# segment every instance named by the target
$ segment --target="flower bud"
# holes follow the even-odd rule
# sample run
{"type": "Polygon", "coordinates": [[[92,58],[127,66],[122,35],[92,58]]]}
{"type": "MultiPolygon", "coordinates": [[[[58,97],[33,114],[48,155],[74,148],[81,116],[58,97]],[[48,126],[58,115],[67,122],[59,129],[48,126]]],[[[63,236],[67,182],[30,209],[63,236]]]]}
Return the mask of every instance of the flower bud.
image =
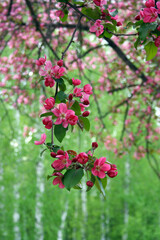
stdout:
{"type": "Polygon", "coordinates": [[[72,101],[73,97],[73,94],[69,94],[69,98],[68,96],[69,101],[72,101]]]}
{"type": "Polygon", "coordinates": [[[87,181],[86,184],[88,187],[93,187],[93,185],[94,185],[92,181],[87,181]]]}
{"type": "Polygon", "coordinates": [[[136,21],[140,20],[140,15],[136,15],[135,18],[135,20],[138,20],[136,21]]]}
{"type": "Polygon", "coordinates": [[[84,111],[86,112],[83,112],[82,116],[85,117],[89,116],[90,112],[88,111],[84,111]]]}
{"type": "Polygon", "coordinates": [[[77,158],[76,157],[72,159],[72,162],[77,162],[77,158]]]}
{"type": "Polygon", "coordinates": [[[98,143],[97,142],[93,142],[92,145],[93,150],[94,149],[98,148],[98,143]]]}
{"type": "Polygon", "coordinates": [[[61,67],[63,66],[63,60],[59,60],[57,63],[58,66],[61,67]]]}
{"type": "Polygon", "coordinates": [[[83,104],[85,105],[89,105],[90,104],[89,100],[84,100],[83,104]]]}
{"type": "Polygon", "coordinates": [[[57,155],[64,155],[64,151],[62,150],[58,150],[57,153],[57,155]]]}
{"type": "Polygon", "coordinates": [[[51,152],[50,155],[51,157],[55,158],[57,154],[55,152],[51,152]]]}
{"type": "Polygon", "coordinates": [[[121,22],[117,22],[116,26],[119,27],[117,26],[122,26],[122,23],[121,22]]]}

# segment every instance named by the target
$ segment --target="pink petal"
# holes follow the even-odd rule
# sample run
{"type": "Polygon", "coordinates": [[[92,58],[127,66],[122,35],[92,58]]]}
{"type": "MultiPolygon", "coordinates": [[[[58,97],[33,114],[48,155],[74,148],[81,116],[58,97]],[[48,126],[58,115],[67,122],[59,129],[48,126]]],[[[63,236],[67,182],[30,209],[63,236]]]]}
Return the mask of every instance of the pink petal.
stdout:
{"type": "Polygon", "coordinates": [[[97,165],[102,165],[106,162],[106,158],[104,157],[99,158],[99,162],[98,160],[99,164],[97,165]]]}
{"type": "Polygon", "coordinates": [[[60,180],[61,181],[59,177],[56,177],[53,181],[53,185],[55,185],[60,184],[60,180]]]}
{"type": "Polygon", "coordinates": [[[46,75],[46,71],[42,69],[40,69],[39,74],[41,76],[45,76],[46,75]]]}
{"type": "Polygon", "coordinates": [[[56,122],[53,123],[56,125],[58,125],[62,123],[62,119],[61,118],[57,118],[56,122]]]}
{"type": "Polygon", "coordinates": [[[56,108],[52,110],[52,111],[56,117],[59,117],[60,113],[59,109],[56,108]]]}
{"type": "Polygon", "coordinates": [[[111,168],[112,167],[108,164],[104,164],[101,168],[102,169],[100,170],[105,172],[110,170],[111,168]]]}
{"type": "Polygon", "coordinates": [[[101,178],[105,178],[106,174],[102,171],[99,171],[98,173],[98,177],[101,178]]]}
{"type": "Polygon", "coordinates": [[[89,31],[92,32],[96,32],[97,28],[97,27],[93,25],[93,26],[90,27],[89,31]]]}
{"type": "Polygon", "coordinates": [[[60,181],[59,185],[59,189],[60,187],[61,189],[65,187],[62,182],[63,181],[60,181]]]}
{"type": "Polygon", "coordinates": [[[52,66],[52,65],[51,61],[46,61],[45,64],[46,65],[45,68],[47,70],[51,70],[52,66]]]}
{"type": "Polygon", "coordinates": [[[61,103],[60,105],[59,103],[59,111],[62,113],[66,113],[68,109],[67,108],[66,104],[65,103],[61,103]]]}

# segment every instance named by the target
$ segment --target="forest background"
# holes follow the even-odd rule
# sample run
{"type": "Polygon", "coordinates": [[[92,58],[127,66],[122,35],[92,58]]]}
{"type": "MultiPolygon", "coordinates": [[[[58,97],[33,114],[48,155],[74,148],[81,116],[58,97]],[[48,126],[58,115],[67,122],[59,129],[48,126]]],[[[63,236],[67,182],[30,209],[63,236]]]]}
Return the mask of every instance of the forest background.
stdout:
{"type": "MultiPolygon", "coordinates": [[[[160,98],[159,94],[160,74],[159,68],[160,52],[150,61],[146,61],[146,54],[143,45],[135,49],[137,34],[131,23],[136,22],[135,17],[144,6],[144,1],[107,1],[108,9],[118,9],[118,18],[114,19],[119,27],[112,24],[110,32],[101,38],[97,38],[89,29],[93,24],[84,17],[78,27],[73,40],[64,58],[64,62],[68,73],[68,78],[77,78],[82,80],[83,84],[91,84],[93,88],[93,95],[90,101],[90,132],[82,132],[78,127],[67,133],[63,143],[66,149],[73,149],[78,152],[88,151],[92,142],[97,141],[99,145],[96,151],[97,157],[105,156],[109,162],[117,165],[118,171],[117,177],[113,179],[108,179],[105,198],[94,188],[89,192],[72,189],[70,193],[65,189],[61,189],[52,185],[52,179],[47,180],[47,175],[52,173],[51,164],[53,159],[45,152],[40,157],[43,147],[34,146],[34,141],[38,139],[45,129],[39,115],[44,111],[43,107],[44,99],[54,94],[54,88],[45,88],[44,83],[40,81],[39,70],[35,63],[37,59],[46,55],[48,59],[55,63],[60,59],[62,53],[68,45],[78,22],[79,16],[73,7],[85,3],[81,1],[73,1],[66,7],[65,1],[58,3],[54,1],[24,1],[18,0],[16,1],[0,1],[1,26],[0,45],[1,54],[0,65],[1,71],[0,94],[0,140],[1,144],[0,159],[0,239],[5,240],[49,239],[66,240],[113,240],[118,239],[127,240],[160,240],[160,213],[159,204],[160,198],[159,189],[160,179],[159,156],[160,147],[159,134],[159,114],[160,98]],[[63,12],[65,16],[57,16],[63,12]],[[131,36],[123,36],[124,33],[131,36]]],[[[46,134],[50,131],[46,129],[46,134]]]]}

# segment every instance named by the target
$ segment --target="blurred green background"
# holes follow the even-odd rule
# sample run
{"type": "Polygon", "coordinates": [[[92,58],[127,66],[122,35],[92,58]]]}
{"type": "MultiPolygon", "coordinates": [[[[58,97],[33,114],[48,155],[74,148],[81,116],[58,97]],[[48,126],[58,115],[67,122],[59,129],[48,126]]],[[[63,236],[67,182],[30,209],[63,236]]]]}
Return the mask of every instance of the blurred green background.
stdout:
{"type": "MultiPolygon", "coordinates": [[[[106,156],[107,160],[117,165],[118,169],[118,174],[116,178],[112,179],[108,179],[108,183],[106,191],[106,200],[101,196],[97,189],[93,189],[87,193],[83,190],[72,190],[69,192],[65,189],[61,189],[52,185],[52,179],[47,180],[47,175],[52,173],[52,169],[50,165],[52,160],[47,151],[40,158],[40,153],[44,147],[34,145],[34,140],[39,139],[41,134],[44,130],[40,119],[34,120],[33,119],[21,114],[10,106],[5,104],[0,104],[0,111],[3,117],[7,110],[8,117],[4,121],[1,117],[1,135],[0,141],[1,143],[0,160],[0,239],[3,240],[59,240],[116,240],[120,239],[125,240],[160,240],[160,207],[159,180],[148,165],[147,161],[144,157],[139,161],[133,159],[133,153],[131,149],[129,154],[117,159],[113,154],[106,150],[103,143],[99,143],[99,147],[96,151],[97,157],[106,156]],[[23,137],[24,124],[38,130],[34,133],[29,132],[27,137],[23,137]]],[[[95,138],[91,138],[89,134],[82,134],[76,129],[74,133],[68,133],[66,138],[63,143],[66,149],[71,149],[74,145],[74,150],[79,151],[84,151],[91,147],[91,143],[95,138]]],[[[91,130],[95,128],[95,123],[94,118],[91,113],[91,130]]],[[[91,105],[92,112],[96,115],[94,101],[91,105]]]]}

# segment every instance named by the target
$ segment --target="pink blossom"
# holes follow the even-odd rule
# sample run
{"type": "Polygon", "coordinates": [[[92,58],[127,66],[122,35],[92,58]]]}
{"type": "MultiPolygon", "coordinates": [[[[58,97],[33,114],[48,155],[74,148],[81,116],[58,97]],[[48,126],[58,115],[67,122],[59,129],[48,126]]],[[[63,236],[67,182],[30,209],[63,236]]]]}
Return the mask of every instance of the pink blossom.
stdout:
{"type": "Polygon", "coordinates": [[[44,105],[45,109],[48,110],[52,109],[53,108],[55,103],[55,99],[52,97],[48,98],[45,100],[46,105],[45,103],[44,105]]]}
{"type": "Polygon", "coordinates": [[[68,125],[68,124],[75,125],[77,123],[78,119],[78,117],[76,116],[74,111],[73,110],[69,110],[67,109],[67,105],[64,103],[60,103],[58,107],[58,108],[53,109],[52,111],[57,118],[56,122],[53,124],[58,125],[62,123],[62,124],[65,129],[68,125]]]}
{"type": "Polygon", "coordinates": [[[90,112],[88,111],[86,111],[82,113],[82,116],[85,117],[89,116],[90,112]]]}
{"type": "Polygon", "coordinates": [[[76,87],[73,92],[74,96],[79,97],[83,96],[82,95],[82,90],[83,89],[79,88],[76,87]]]}
{"type": "Polygon", "coordinates": [[[58,79],[63,76],[66,70],[64,67],[60,67],[57,65],[52,68],[54,78],[58,79]]]}
{"type": "Polygon", "coordinates": [[[159,47],[160,45],[160,36],[159,36],[155,39],[155,43],[154,41],[156,47],[159,47]]]}
{"type": "Polygon", "coordinates": [[[160,2],[159,0],[156,4],[158,9],[158,14],[160,14],[160,2]]]}
{"type": "Polygon", "coordinates": [[[64,152],[64,154],[55,156],[60,159],[54,161],[51,165],[54,169],[58,171],[64,169],[65,167],[67,168],[73,163],[71,162],[73,161],[69,160],[69,156],[67,152],[64,152]]]}
{"type": "Polygon", "coordinates": [[[50,129],[52,128],[52,120],[48,117],[47,117],[42,120],[42,121],[45,126],[45,128],[50,129]]]}
{"type": "Polygon", "coordinates": [[[54,178],[53,183],[53,185],[58,185],[59,183],[59,186],[58,187],[62,189],[63,188],[65,187],[62,182],[62,178],[64,175],[63,174],[59,172],[56,172],[52,174],[52,176],[56,176],[58,177],[54,178]]]}
{"type": "Polygon", "coordinates": [[[104,157],[100,157],[102,158],[96,159],[95,163],[94,161],[94,166],[91,171],[92,171],[92,174],[99,177],[100,178],[104,178],[106,176],[105,172],[109,171],[111,168],[112,167],[108,164],[104,162],[106,162],[106,158],[104,157]]]}
{"type": "Polygon", "coordinates": [[[115,164],[113,164],[112,163],[111,168],[107,173],[107,175],[111,178],[113,178],[117,176],[118,172],[117,173],[117,168],[115,164]]]}
{"type": "Polygon", "coordinates": [[[36,65],[39,66],[44,65],[44,64],[46,61],[46,56],[45,54],[45,58],[40,58],[37,60],[36,61],[36,65]]]}
{"type": "Polygon", "coordinates": [[[40,69],[39,74],[40,76],[44,76],[51,77],[53,74],[52,65],[51,61],[47,61],[46,60],[44,69],[40,69]]]}
{"type": "Polygon", "coordinates": [[[83,88],[83,90],[86,94],[91,95],[93,93],[92,90],[92,86],[90,84],[86,84],[83,88]]]}
{"type": "Polygon", "coordinates": [[[143,14],[142,15],[142,11],[140,12],[141,16],[143,16],[143,20],[145,23],[149,23],[157,21],[156,20],[158,15],[157,10],[156,8],[152,7],[148,8],[146,8],[143,10],[143,14]]]}
{"type": "Polygon", "coordinates": [[[34,143],[35,145],[39,145],[44,144],[44,143],[46,139],[46,134],[44,132],[41,136],[41,137],[40,141],[35,141],[34,143]]]}
{"type": "Polygon", "coordinates": [[[81,103],[79,103],[81,110],[82,113],[85,109],[85,106],[81,103]]]}
{"type": "Polygon", "coordinates": [[[72,78],[72,84],[75,86],[77,86],[81,84],[81,80],[72,78]]]}
{"type": "Polygon", "coordinates": [[[155,7],[155,1],[153,0],[150,0],[146,1],[145,5],[147,8],[154,7],[155,7]]]}
{"type": "Polygon", "coordinates": [[[68,110],[66,115],[66,119],[68,123],[68,124],[72,125],[76,125],[78,120],[78,117],[76,116],[74,111],[72,110],[68,110]]]}
{"type": "Polygon", "coordinates": [[[88,161],[88,156],[85,152],[81,152],[83,153],[78,154],[77,158],[78,162],[82,164],[86,164],[88,161]]]}
{"type": "Polygon", "coordinates": [[[101,25],[101,23],[102,21],[98,19],[98,21],[97,19],[93,26],[91,26],[89,30],[91,31],[89,32],[95,32],[97,37],[102,34],[104,30],[103,31],[104,27],[105,26],[101,25]]]}

